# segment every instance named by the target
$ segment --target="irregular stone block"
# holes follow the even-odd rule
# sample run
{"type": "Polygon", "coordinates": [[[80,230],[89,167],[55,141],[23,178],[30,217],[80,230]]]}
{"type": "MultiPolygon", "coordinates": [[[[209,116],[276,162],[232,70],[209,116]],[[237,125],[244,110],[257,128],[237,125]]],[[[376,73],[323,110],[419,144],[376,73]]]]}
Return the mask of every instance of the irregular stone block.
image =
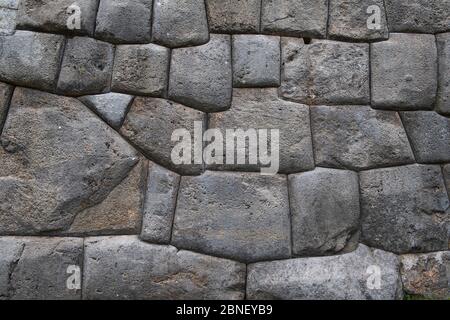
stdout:
{"type": "Polygon", "coordinates": [[[95,33],[95,37],[113,43],[149,43],[151,39],[152,10],[153,0],[101,0],[98,9],[95,33]]]}
{"type": "Polygon", "coordinates": [[[402,290],[401,281],[398,271],[400,265],[396,255],[376,249],[371,249],[363,245],[359,245],[358,249],[351,253],[335,256],[292,259],[288,260],[256,263],[248,266],[247,287],[247,299],[276,299],[295,300],[299,299],[316,300],[389,300],[402,298],[402,290]],[[377,274],[381,276],[380,283],[373,279],[377,274]]]}
{"type": "Polygon", "coordinates": [[[10,85],[3,83],[0,82],[0,133],[1,133],[7,114],[11,97],[13,92],[14,87],[10,85]]]}
{"type": "Polygon", "coordinates": [[[337,40],[356,41],[362,41],[369,42],[387,40],[389,37],[389,33],[384,4],[383,0],[330,0],[329,12],[328,33],[329,38],[337,40]],[[379,13],[380,17],[379,26],[373,25],[374,21],[370,17],[375,13],[379,13]],[[368,29],[370,25],[373,29],[368,29]],[[375,10],[368,10],[373,8],[375,10]]]}
{"type": "Polygon", "coordinates": [[[180,176],[154,163],[150,163],[148,174],[146,196],[144,206],[144,214],[140,239],[154,243],[169,244],[171,239],[171,235],[176,203],[180,180],[180,176]]]}
{"type": "Polygon", "coordinates": [[[438,79],[438,88],[436,106],[436,111],[447,116],[450,116],[450,32],[445,34],[440,34],[436,35],[436,40],[438,51],[438,60],[439,64],[438,79]]]}
{"type": "Polygon", "coordinates": [[[449,206],[449,200],[446,192],[440,166],[410,165],[406,166],[365,171],[360,173],[362,232],[362,240],[368,245],[397,253],[428,252],[448,249],[448,243],[449,239],[447,230],[450,216],[446,212],[449,206]]]}
{"type": "Polygon", "coordinates": [[[355,250],[358,245],[358,237],[360,209],[358,176],[356,172],[331,169],[318,168],[313,171],[289,176],[289,190],[292,220],[293,254],[299,256],[307,256],[328,255],[355,250]]]}
{"type": "MultiPolygon", "coordinates": [[[[279,130],[279,172],[288,173],[310,170],[314,168],[314,159],[312,147],[309,110],[308,106],[279,99],[277,95],[277,89],[272,89],[234,89],[234,93],[232,107],[227,111],[209,115],[209,129],[219,128],[227,147],[234,143],[235,154],[241,153],[245,154],[246,164],[240,164],[232,159],[227,159],[226,150],[216,150],[215,156],[223,155],[223,164],[209,164],[209,168],[217,170],[259,171],[263,168],[274,167],[275,163],[268,164],[261,162],[260,154],[258,154],[258,162],[250,163],[250,153],[245,143],[239,144],[239,141],[228,141],[226,137],[226,130],[242,129],[244,132],[250,129],[256,129],[279,130]]],[[[270,152],[272,146],[269,138],[267,142],[263,141],[263,145],[267,146],[267,151],[270,152]]],[[[271,132],[266,135],[271,138],[271,132]]],[[[261,135],[259,132],[258,143],[261,135]]]]}
{"type": "MultiPolygon", "coordinates": [[[[201,112],[167,100],[155,98],[136,97],[132,105],[120,132],[125,137],[140,149],[149,159],[158,163],[171,170],[184,175],[200,174],[203,170],[203,162],[201,156],[198,164],[193,161],[198,160],[195,156],[196,149],[202,149],[202,145],[203,125],[206,120],[205,114],[201,112]],[[172,136],[177,129],[186,130],[185,133],[190,135],[188,143],[189,150],[184,150],[192,155],[190,162],[182,164],[174,163],[172,159],[172,153],[175,146],[182,144],[177,140],[172,141],[172,136]],[[195,133],[196,123],[200,126],[197,133],[201,137],[196,137],[195,133]],[[193,137],[195,139],[192,144],[193,137]]],[[[186,141],[183,140],[183,146],[186,141]]]]}
{"type": "Polygon", "coordinates": [[[18,85],[41,89],[49,91],[54,91],[56,85],[64,41],[64,36],[24,31],[18,31],[12,36],[0,36],[0,80],[12,83],[18,85]]]}
{"type": "Polygon", "coordinates": [[[289,36],[319,38],[326,38],[328,14],[328,0],[262,0],[261,27],[263,32],[289,36]]]}
{"type": "Polygon", "coordinates": [[[425,254],[410,254],[401,256],[401,273],[404,290],[407,294],[416,295],[430,299],[450,299],[450,285],[448,275],[450,275],[450,252],[448,251],[425,254]]]}
{"type": "Polygon", "coordinates": [[[231,49],[230,36],[224,35],[211,35],[210,41],[204,45],[195,47],[175,49],[172,52],[172,57],[170,71],[169,98],[176,101],[205,112],[213,112],[226,110],[230,107],[232,94],[232,82],[231,49]]]}
{"type": "Polygon", "coordinates": [[[378,167],[414,163],[414,157],[400,118],[396,112],[374,110],[367,106],[313,106],[311,112],[312,128],[316,165],[320,166],[354,170],[358,171],[378,167]]]}
{"type": "Polygon", "coordinates": [[[446,0],[410,0],[406,1],[390,0],[385,0],[385,3],[388,16],[389,25],[389,29],[394,32],[438,33],[448,31],[450,31],[450,2],[446,0]]]}
{"type": "Polygon", "coordinates": [[[162,96],[166,94],[167,88],[170,50],[166,48],[152,43],[147,45],[120,45],[116,47],[113,76],[112,77],[112,90],[114,91],[139,95],[162,96]]]}
{"type": "Polygon", "coordinates": [[[9,35],[13,35],[16,29],[16,22],[17,10],[5,8],[0,7],[0,36],[9,35]]]}
{"type": "Polygon", "coordinates": [[[437,88],[437,51],[434,35],[416,34],[391,34],[389,40],[377,43],[371,44],[372,105],[374,108],[383,109],[406,110],[432,109],[435,101],[437,88]]]}
{"type": "Polygon", "coordinates": [[[75,1],[71,0],[20,0],[17,23],[18,28],[23,29],[28,29],[53,33],[64,33],[93,36],[98,5],[98,0],[79,0],[75,1]],[[79,26],[77,24],[77,17],[79,26]]]}
{"type": "Polygon", "coordinates": [[[435,163],[450,162],[450,119],[433,112],[421,111],[416,112],[401,112],[400,114],[407,133],[409,137],[417,162],[422,163],[435,163]]]}
{"type": "Polygon", "coordinates": [[[57,90],[64,95],[73,95],[75,96],[108,92],[110,90],[112,67],[113,69],[114,48],[111,44],[86,37],[74,37],[67,41],[60,73],[57,90]]]}
{"type": "Polygon", "coordinates": [[[120,129],[121,126],[125,118],[128,108],[133,101],[134,97],[129,95],[119,93],[115,93],[111,92],[111,93],[97,95],[93,95],[81,97],[78,99],[90,108],[116,130],[120,129]]]}
{"type": "Polygon", "coordinates": [[[260,20],[261,0],[242,0],[238,1],[232,0],[206,0],[209,22],[209,27],[212,32],[223,33],[258,33],[260,29],[260,20]]]}
{"type": "Polygon", "coordinates": [[[10,281],[10,276],[14,270],[15,266],[19,259],[22,253],[23,249],[23,243],[19,241],[15,238],[4,237],[0,237],[0,300],[8,299],[12,288],[10,281]]]}
{"type": "Polygon", "coordinates": [[[18,9],[19,4],[19,0],[0,0],[0,7],[4,8],[13,9],[18,9]]]}
{"type": "Polygon", "coordinates": [[[35,235],[44,232],[55,232],[67,230],[78,213],[103,201],[110,193],[129,173],[138,161],[138,154],[112,129],[91,112],[78,100],[23,88],[15,88],[10,108],[1,138],[0,159],[0,234],[35,235]]]}
{"type": "Polygon", "coordinates": [[[200,45],[209,42],[209,35],[208,24],[205,5],[205,1],[191,0],[156,0],[154,8],[153,28],[152,41],[168,47],[182,47],[200,45]]]}
{"type": "Polygon", "coordinates": [[[369,73],[369,44],[359,44],[328,41],[315,41],[311,44],[305,46],[302,39],[288,38],[282,38],[282,65],[280,94],[285,98],[307,104],[368,104],[370,100],[369,73]]]}
{"type": "Polygon", "coordinates": [[[217,299],[221,300],[236,299],[244,299],[246,265],[232,261],[203,255],[186,251],[179,251],[173,247],[147,244],[138,240],[135,236],[119,236],[111,237],[88,238],[85,242],[85,263],[83,287],[83,298],[88,300],[95,299],[106,300],[115,299],[170,300],[217,299]]]}
{"type": "Polygon", "coordinates": [[[175,216],[172,239],[172,244],[177,247],[245,262],[289,258],[291,251],[289,205],[286,177],[281,175],[269,176],[263,176],[259,174],[239,173],[220,173],[208,171],[200,177],[182,177],[180,187],[175,216]]]}
{"type": "Polygon", "coordinates": [[[259,35],[237,35],[232,37],[233,53],[233,82],[235,87],[278,87],[280,83],[280,37],[259,35]]]}

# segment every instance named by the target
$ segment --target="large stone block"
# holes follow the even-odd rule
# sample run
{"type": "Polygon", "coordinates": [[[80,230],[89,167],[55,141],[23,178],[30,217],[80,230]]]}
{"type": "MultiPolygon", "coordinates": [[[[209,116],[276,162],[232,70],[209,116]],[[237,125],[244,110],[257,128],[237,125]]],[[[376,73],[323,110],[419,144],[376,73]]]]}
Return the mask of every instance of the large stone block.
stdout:
{"type": "Polygon", "coordinates": [[[0,83],[0,133],[1,133],[7,114],[9,107],[10,101],[14,88],[14,87],[5,83],[0,83]]]}
{"type": "Polygon", "coordinates": [[[5,8],[0,7],[0,36],[9,35],[13,35],[16,29],[16,22],[17,10],[5,8]]]}
{"type": "Polygon", "coordinates": [[[438,60],[439,64],[438,77],[438,89],[436,107],[436,111],[447,116],[450,116],[450,33],[436,35],[436,39],[438,51],[438,60]]]}
{"type": "Polygon", "coordinates": [[[218,299],[222,300],[235,299],[243,299],[245,292],[245,265],[232,261],[203,255],[186,251],[179,251],[173,247],[147,244],[138,240],[135,236],[110,237],[88,238],[85,242],[85,263],[83,287],[83,298],[88,300],[95,299],[108,299],[169,300],[218,299]]]}
{"type": "Polygon", "coordinates": [[[325,38],[327,30],[328,10],[328,0],[262,0],[261,26],[262,32],[299,37],[325,38]]]}
{"type": "Polygon", "coordinates": [[[377,43],[371,44],[372,107],[382,109],[409,110],[432,109],[435,102],[437,87],[437,51],[434,35],[416,34],[391,34],[389,40],[377,43]]]}
{"type": "Polygon", "coordinates": [[[19,85],[51,91],[55,90],[64,43],[64,37],[59,35],[46,34],[27,31],[18,31],[12,36],[0,36],[0,80],[19,85]]]}
{"type": "Polygon", "coordinates": [[[207,44],[195,47],[175,49],[172,52],[172,56],[170,72],[169,97],[176,101],[197,109],[207,112],[223,111],[230,107],[232,94],[231,38],[227,35],[211,35],[211,39],[207,44]]]}
{"type": "Polygon", "coordinates": [[[374,110],[367,106],[312,106],[311,110],[312,128],[316,165],[320,166],[356,170],[363,170],[378,167],[414,163],[414,157],[400,118],[396,112],[374,110]]]}
{"type": "Polygon", "coordinates": [[[392,252],[399,253],[424,252],[447,250],[449,239],[448,230],[449,216],[446,212],[449,206],[449,200],[446,191],[440,166],[410,165],[406,166],[365,171],[360,173],[361,203],[362,231],[362,239],[365,244],[392,252]]]}
{"type": "Polygon", "coordinates": [[[172,243],[175,247],[228,258],[245,262],[288,258],[291,253],[290,226],[287,180],[285,176],[278,175],[272,176],[262,176],[258,174],[240,173],[220,173],[207,171],[204,175],[197,177],[182,177],[180,187],[173,230],[172,243]]]}
{"type": "Polygon", "coordinates": [[[223,33],[258,33],[260,29],[260,22],[261,0],[206,0],[209,22],[209,27],[212,32],[223,33]]]}
{"type": "Polygon", "coordinates": [[[368,104],[370,100],[369,71],[369,44],[344,43],[325,40],[315,41],[308,45],[304,44],[302,39],[290,38],[282,38],[282,51],[281,94],[284,98],[307,104],[368,104]]]}
{"type": "Polygon", "coordinates": [[[316,170],[289,176],[289,191],[291,208],[292,222],[293,254],[299,256],[309,256],[328,255],[356,250],[358,243],[359,220],[360,212],[358,176],[356,172],[331,169],[317,168],[316,170]]]}
{"type": "Polygon", "coordinates": [[[355,252],[337,256],[305,258],[277,261],[256,263],[248,266],[247,287],[247,299],[280,299],[291,300],[295,299],[320,300],[389,300],[402,298],[402,289],[401,280],[398,272],[399,266],[398,258],[393,254],[383,251],[369,248],[361,244],[355,252]],[[380,282],[373,279],[377,275],[381,276],[380,282]]]}

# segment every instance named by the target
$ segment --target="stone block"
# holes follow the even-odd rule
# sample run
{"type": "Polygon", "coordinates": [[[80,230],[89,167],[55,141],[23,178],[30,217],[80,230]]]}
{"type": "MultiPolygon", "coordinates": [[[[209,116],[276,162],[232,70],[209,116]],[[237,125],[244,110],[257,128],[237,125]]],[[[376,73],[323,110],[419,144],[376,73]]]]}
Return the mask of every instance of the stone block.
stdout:
{"type": "Polygon", "coordinates": [[[438,61],[439,65],[438,76],[438,88],[436,106],[436,111],[446,116],[450,116],[450,33],[436,35],[436,40],[438,51],[438,61]]]}
{"type": "Polygon", "coordinates": [[[210,32],[223,33],[258,33],[260,29],[260,22],[261,0],[206,0],[210,32]]]}

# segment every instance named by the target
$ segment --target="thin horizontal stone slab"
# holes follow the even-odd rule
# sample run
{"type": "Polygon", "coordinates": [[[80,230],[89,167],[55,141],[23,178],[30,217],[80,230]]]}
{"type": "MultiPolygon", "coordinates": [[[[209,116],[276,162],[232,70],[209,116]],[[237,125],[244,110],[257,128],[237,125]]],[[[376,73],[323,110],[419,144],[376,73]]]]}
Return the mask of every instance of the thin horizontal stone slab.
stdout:
{"type": "Polygon", "coordinates": [[[260,29],[260,22],[261,0],[242,0],[238,1],[232,0],[206,0],[209,26],[211,32],[220,33],[258,33],[260,29]]]}

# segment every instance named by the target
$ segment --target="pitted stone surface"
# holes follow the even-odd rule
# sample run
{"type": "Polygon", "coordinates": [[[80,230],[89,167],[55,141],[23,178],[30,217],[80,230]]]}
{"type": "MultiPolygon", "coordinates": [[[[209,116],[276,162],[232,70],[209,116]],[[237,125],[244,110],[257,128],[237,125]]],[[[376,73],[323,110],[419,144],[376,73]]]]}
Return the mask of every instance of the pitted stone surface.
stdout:
{"type": "Polygon", "coordinates": [[[443,172],[446,185],[449,196],[450,199],[450,164],[448,164],[443,166],[443,172]]]}
{"type": "Polygon", "coordinates": [[[298,37],[325,38],[326,34],[328,14],[328,0],[262,0],[261,28],[263,32],[298,37]]]}
{"type": "Polygon", "coordinates": [[[284,98],[308,104],[330,104],[334,105],[343,104],[368,104],[370,100],[369,75],[369,44],[357,44],[320,40],[308,45],[304,44],[302,39],[288,38],[282,38],[282,53],[281,94],[284,98]]]}
{"type": "Polygon", "coordinates": [[[374,110],[366,106],[312,106],[311,111],[313,141],[316,165],[320,166],[356,170],[362,170],[379,167],[414,163],[414,157],[399,115],[395,112],[374,110]]]}
{"type": "Polygon", "coordinates": [[[55,90],[58,75],[60,62],[63,49],[64,37],[59,35],[48,34],[25,31],[18,31],[12,36],[0,36],[0,80],[18,85],[51,91],[55,90]]]}
{"type": "Polygon", "coordinates": [[[3,83],[0,82],[0,133],[1,133],[3,126],[4,122],[5,122],[10,101],[13,91],[13,86],[3,83]]]}
{"type": "Polygon", "coordinates": [[[426,252],[444,250],[448,249],[449,237],[448,233],[449,215],[445,212],[450,206],[440,166],[434,165],[412,165],[366,171],[360,173],[362,232],[362,239],[365,244],[392,252],[399,253],[426,252]]]}
{"type": "MultiPolygon", "coordinates": [[[[209,129],[220,129],[227,146],[233,141],[226,140],[226,129],[241,129],[245,131],[249,129],[274,129],[279,131],[280,173],[291,173],[310,170],[314,168],[314,160],[312,147],[309,110],[308,106],[278,99],[276,89],[234,89],[233,105],[230,110],[209,115],[209,129]]],[[[237,141],[234,149],[236,155],[239,150],[246,153],[246,164],[227,164],[226,150],[216,150],[216,156],[221,154],[224,158],[223,164],[212,164],[209,168],[224,170],[259,171],[270,166],[259,161],[255,164],[250,164],[248,153],[245,149],[245,143],[240,146],[237,141]]],[[[270,143],[265,143],[270,152],[270,143]]],[[[272,134],[268,132],[268,137],[272,134]]]]}
{"type": "Polygon", "coordinates": [[[270,176],[248,173],[218,173],[208,171],[200,177],[182,177],[175,216],[172,239],[172,244],[179,248],[220,256],[244,262],[289,258],[291,251],[288,190],[286,177],[281,175],[270,176]]]}
{"type": "Polygon", "coordinates": [[[435,101],[437,88],[437,52],[435,38],[433,35],[418,34],[397,34],[390,34],[390,39],[387,41],[371,44],[372,105],[374,108],[400,110],[409,110],[432,109],[435,101]]]}
{"type": "Polygon", "coordinates": [[[450,33],[436,35],[436,40],[438,51],[438,61],[439,65],[438,76],[438,89],[436,107],[436,111],[447,116],[450,116],[450,33]]]}
{"type": "Polygon", "coordinates": [[[389,300],[402,298],[401,285],[401,280],[398,272],[399,266],[398,258],[393,254],[380,250],[373,250],[361,244],[356,251],[347,254],[329,257],[302,258],[289,260],[256,263],[248,266],[247,287],[247,299],[285,299],[294,300],[301,299],[340,300],[344,299],[357,300],[389,300]],[[380,268],[382,285],[380,289],[370,290],[368,286],[370,274],[369,270],[374,266],[380,268]]]}
{"type": "Polygon", "coordinates": [[[9,35],[13,35],[16,29],[16,24],[17,10],[6,8],[4,8],[0,7],[0,36],[9,35]]]}
{"type": "Polygon", "coordinates": [[[260,28],[260,22],[261,0],[206,0],[210,32],[223,33],[258,33],[260,28]]]}
{"type": "Polygon", "coordinates": [[[205,45],[189,48],[173,49],[170,72],[169,98],[186,105],[207,112],[213,112],[226,110],[230,107],[232,94],[232,77],[231,54],[231,37],[227,35],[219,35],[215,34],[210,36],[210,41],[205,45]]]}
{"type": "Polygon", "coordinates": [[[18,9],[19,3],[20,0],[0,0],[0,7],[4,8],[13,9],[18,9]]]}
{"type": "Polygon", "coordinates": [[[358,176],[356,172],[331,169],[317,168],[317,170],[289,176],[289,190],[292,220],[293,254],[297,256],[307,256],[330,255],[355,250],[358,245],[358,239],[356,235],[359,229],[359,218],[360,212],[358,176]]]}
{"type": "Polygon", "coordinates": [[[208,24],[205,5],[205,1],[191,0],[155,0],[152,37],[153,41],[168,47],[177,47],[194,46],[204,44],[209,41],[209,37],[208,24]]]}
{"type": "Polygon", "coordinates": [[[85,265],[83,287],[83,297],[88,300],[95,299],[169,299],[173,300],[184,299],[218,299],[222,300],[233,299],[243,299],[245,290],[245,265],[232,261],[203,255],[186,251],[179,251],[173,247],[147,244],[138,240],[135,236],[122,236],[120,237],[110,237],[88,238],[85,242],[85,265]]]}

